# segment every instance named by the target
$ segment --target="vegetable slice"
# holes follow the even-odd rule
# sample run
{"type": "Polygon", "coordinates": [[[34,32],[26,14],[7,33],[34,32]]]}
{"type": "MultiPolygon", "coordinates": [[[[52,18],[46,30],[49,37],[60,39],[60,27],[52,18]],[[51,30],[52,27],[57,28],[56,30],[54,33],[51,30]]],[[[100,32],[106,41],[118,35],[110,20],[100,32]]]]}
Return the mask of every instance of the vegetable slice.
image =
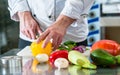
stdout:
{"type": "Polygon", "coordinates": [[[54,63],[55,66],[59,68],[57,69],[63,68],[67,68],[69,65],[69,63],[67,59],[63,58],[57,58],[54,63]]]}
{"type": "Polygon", "coordinates": [[[84,68],[96,69],[97,68],[96,65],[90,63],[90,61],[86,58],[88,57],[86,57],[81,53],[77,51],[70,51],[68,55],[68,58],[70,62],[76,65],[78,65],[84,68]]]}
{"type": "Polygon", "coordinates": [[[54,65],[54,61],[58,58],[63,58],[68,59],[68,51],[66,50],[58,50],[60,51],[55,51],[52,53],[51,54],[49,58],[49,61],[51,65],[54,65]]]}

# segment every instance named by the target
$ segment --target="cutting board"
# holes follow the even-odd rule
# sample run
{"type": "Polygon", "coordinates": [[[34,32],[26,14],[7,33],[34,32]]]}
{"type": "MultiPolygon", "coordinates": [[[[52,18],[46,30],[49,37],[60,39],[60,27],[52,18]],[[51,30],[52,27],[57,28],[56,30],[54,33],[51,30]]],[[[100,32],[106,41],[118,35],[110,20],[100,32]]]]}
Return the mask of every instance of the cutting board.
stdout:
{"type": "MultiPolygon", "coordinates": [[[[19,56],[29,57],[33,57],[32,54],[30,47],[31,46],[27,46],[16,54],[19,56]]],[[[86,47],[89,48],[89,50],[87,50],[82,54],[85,55],[87,57],[89,57],[90,56],[90,47],[86,47]]]]}
{"type": "Polygon", "coordinates": [[[32,57],[32,53],[30,47],[31,46],[27,46],[16,54],[19,56],[30,57],[32,57]]]}

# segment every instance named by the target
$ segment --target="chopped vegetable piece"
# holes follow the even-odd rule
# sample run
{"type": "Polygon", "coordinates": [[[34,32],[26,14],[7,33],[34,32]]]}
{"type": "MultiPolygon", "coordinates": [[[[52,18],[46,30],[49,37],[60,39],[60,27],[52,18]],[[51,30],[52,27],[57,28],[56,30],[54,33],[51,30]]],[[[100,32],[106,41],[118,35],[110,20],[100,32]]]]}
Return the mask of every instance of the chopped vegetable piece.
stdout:
{"type": "Polygon", "coordinates": [[[92,64],[92,66],[90,62],[87,58],[88,57],[86,57],[81,53],[77,51],[70,51],[68,55],[68,58],[70,62],[76,65],[78,65],[84,68],[95,69],[97,68],[96,65],[92,64]]]}
{"type": "Polygon", "coordinates": [[[49,61],[51,65],[54,65],[54,61],[58,58],[63,58],[68,59],[68,51],[66,50],[58,50],[60,51],[55,51],[52,53],[51,54],[49,58],[49,61]]]}
{"type": "Polygon", "coordinates": [[[64,43],[60,45],[58,49],[62,50],[66,50],[71,51],[73,47],[74,48],[76,46],[76,42],[72,41],[68,41],[64,42],[64,43]]]}
{"type": "Polygon", "coordinates": [[[55,66],[59,68],[57,69],[63,68],[67,68],[69,65],[69,63],[67,59],[65,58],[57,58],[54,63],[55,66]]]}
{"type": "Polygon", "coordinates": [[[72,50],[76,50],[82,53],[84,53],[85,50],[86,52],[86,47],[82,45],[78,46],[77,46],[72,49],[72,50]]]}

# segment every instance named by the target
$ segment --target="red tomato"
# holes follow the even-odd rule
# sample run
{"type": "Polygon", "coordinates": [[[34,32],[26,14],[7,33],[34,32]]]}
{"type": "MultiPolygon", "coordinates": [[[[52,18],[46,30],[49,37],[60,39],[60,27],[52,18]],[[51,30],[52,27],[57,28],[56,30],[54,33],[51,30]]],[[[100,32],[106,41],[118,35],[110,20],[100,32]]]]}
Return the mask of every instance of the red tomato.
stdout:
{"type": "Polygon", "coordinates": [[[51,54],[49,58],[49,61],[51,65],[54,65],[54,61],[58,58],[64,58],[68,59],[68,51],[66,50],[58,50],[60,51],[56,51],[52,53],[51,54]]]}
{"type": "Polygon", "coordinates": [[[107,51],[111,54],[115,56],[120,54],[120,46],[116,41],[110,40],[101,40],[96,42],[92,45],[91,50],[91,52],[96,49],[99,48],[103,49],[107,51]]]}

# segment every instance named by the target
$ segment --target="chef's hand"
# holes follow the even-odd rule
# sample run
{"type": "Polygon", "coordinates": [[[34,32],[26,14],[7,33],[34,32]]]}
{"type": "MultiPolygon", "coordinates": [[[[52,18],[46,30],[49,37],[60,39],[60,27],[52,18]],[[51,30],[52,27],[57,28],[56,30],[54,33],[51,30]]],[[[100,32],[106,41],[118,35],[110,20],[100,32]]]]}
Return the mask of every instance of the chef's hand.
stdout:
{"type": "Polygon", "coordinates": [[[52,39],[52,45],[53,43],[52,47],[53,45],[53,50],[57,49],[61,43],[63,38],[66,33],[68,27],[72,22],[73,24],[74,19],[68,17],[64,15],[60,15],[56,21],[49,27],[43,32],[37,40],[37,44],[38,43],[42,40],[44,40],[44,42],[42,46],[43,48],[46,47],[47,43],[52,39]]]}
{"type": "Polygon", "coordinates": [[[21,32],[26,36],[31,39],[36,39],[36,34],[41,34],[42,32],[40,28],[38,23],[36,21],[32,16],[30,12],[28,11],[24,11],[26,12],[18,12],[18,14],[20,22],[20,32],[21,32]]]}

